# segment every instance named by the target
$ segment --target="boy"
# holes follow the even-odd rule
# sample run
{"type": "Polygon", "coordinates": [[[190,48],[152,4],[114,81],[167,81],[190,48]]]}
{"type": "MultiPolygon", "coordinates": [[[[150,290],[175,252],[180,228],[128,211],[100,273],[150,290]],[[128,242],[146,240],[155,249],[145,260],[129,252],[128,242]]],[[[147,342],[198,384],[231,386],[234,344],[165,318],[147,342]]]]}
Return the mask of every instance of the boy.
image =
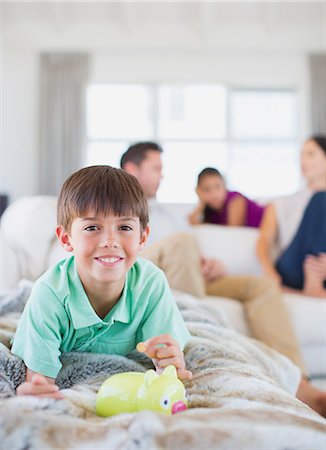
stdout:
{"type": "Polygon", "coordinates": [[[143,349],[158,370],[172,363],[177,369],[180,379],[191,378],[191,373],[186,369],[182,350],[189,338],[189,334],[171,294],[166,280],[162,272],[150,262],[137,257],[139,252],[145,245],[149,233],[147,200],[136,178],[124,171],[107,166],[94,166],[82,169],[70,176],[63,185],[58,201],[57,215],[58,221],[56,233],[60,243],[67,252],[71,252],[72,256],[49,269],[35,284],[14,337],[12,352],[22,358],[27,366],[26,381],[17,388],[17,395],[35,395],[62,398],[54,381],[61,368],[60,354],[71,351],[126,354],[135,349],[138,342],[145,341],[143,349]]]}

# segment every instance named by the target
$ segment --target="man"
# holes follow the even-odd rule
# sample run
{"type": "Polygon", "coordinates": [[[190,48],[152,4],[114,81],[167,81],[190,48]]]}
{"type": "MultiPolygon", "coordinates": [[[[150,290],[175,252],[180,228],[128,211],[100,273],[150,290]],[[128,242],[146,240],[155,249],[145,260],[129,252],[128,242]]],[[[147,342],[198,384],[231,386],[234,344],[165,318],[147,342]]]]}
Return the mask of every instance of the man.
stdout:
{"type": "MultiPolygon", "coordinates": [[[[156,142],[141,142],[130,146],[128,150],[123,154],[120,163],[122,168],[136,177],[140,183],[147,197],[149,204],[149,221],[151,232],[156,241],[140,254],[144,257],[150,259],[164,271],[172,288],[186,292],[202,298],[205,294],[232,298],[243,303],[246,316],[252,336],[285,355],[301,368],[304,375],[306,372],[295,333],[280,291],[276,284],[268,278],[262,278],[251,276],[228,276],[221,262],[214,259],[203,258],[191,233],[175,233],[182,230],[182,222],[179,218],[164,210],[164,206],[157,203],[155,199],[162,177],[162,162],[161,157],[162,149],[156,142]]],[[[326,393],[315,388],[303,376],[297,394],[298,398],[320,414],[326,417],[326,393]]]]}
{"type": "Polygon", "coordinates": [[[163,150],[157,143],[151,142],[141,142],[130,147],[121,158],[120,165],[123,169],[135,176],[138,180],[148,200],[150,215],[151,232],[148,241],[148,245],[160,240],[165,237],[178,232],[187,230],[189,227],[187,220],[181,215],[176,215],[167,210],[165,206],[156,201],[156,196],[162,177],[162,165],[161,154],[163,150]]]}

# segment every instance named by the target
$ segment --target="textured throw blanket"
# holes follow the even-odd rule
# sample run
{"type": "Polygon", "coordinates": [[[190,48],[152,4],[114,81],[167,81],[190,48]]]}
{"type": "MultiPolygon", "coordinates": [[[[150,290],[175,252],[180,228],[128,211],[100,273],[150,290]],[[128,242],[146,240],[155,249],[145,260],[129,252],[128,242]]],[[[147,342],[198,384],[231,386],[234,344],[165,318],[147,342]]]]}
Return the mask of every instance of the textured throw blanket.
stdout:
{"type": "Polygon", "coordinates": [[[123,371],[144,371],[151,367],[151,362],[145,357],[136,353],[125,356],[71,353],[62,356],[63,367],[57,381],[63,391],[64,399],[57,401],[51,399],[15,396],[15,387],[24,380],[25,368],[21,360],[10,353],[10,342],[30,290],[30,283],[22,281],[16,290],[1,298],[0,305],[0,449],[156,449],[225,449],[326,450],[326,421],[294,397],[300,378],[299,371],[289,360],[256,341],[237,334],[228,324],[227,319],[214,301],[199,301],[187,295],[175,292],[176,299],[193,338],[185,349],[187,366],[194,374],[193,379],[186,383],[189,410],[170,417],[145,410],[134,414],[123,414],[108,418],[97,417],[95,413],[95,395],[102,382],[111,374],[123,371]]]}

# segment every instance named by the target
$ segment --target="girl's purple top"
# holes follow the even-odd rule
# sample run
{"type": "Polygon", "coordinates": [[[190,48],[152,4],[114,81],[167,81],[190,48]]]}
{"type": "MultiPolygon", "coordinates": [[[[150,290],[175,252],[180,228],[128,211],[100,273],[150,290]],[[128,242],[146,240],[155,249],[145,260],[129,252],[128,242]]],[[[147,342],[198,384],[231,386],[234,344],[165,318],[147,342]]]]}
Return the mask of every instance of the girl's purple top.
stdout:
{"type": "Polygon", "coordinates": [[[234,198],[239,196],[243,197],[246,201],[247,207],[247,211],[245,223],[245,226],[252,227],[259,227],[262,217],[265,208],[262,206],[249,199],[240,193],[236,192],[232,192],[228,191],[225,202],[223,206],[220,210],[215,210],[209,207],[206,207],[204,213],[204,223],[209,223],[213,224],[226,225],[227,223],[227,211],[230,201],[234,198]]]}

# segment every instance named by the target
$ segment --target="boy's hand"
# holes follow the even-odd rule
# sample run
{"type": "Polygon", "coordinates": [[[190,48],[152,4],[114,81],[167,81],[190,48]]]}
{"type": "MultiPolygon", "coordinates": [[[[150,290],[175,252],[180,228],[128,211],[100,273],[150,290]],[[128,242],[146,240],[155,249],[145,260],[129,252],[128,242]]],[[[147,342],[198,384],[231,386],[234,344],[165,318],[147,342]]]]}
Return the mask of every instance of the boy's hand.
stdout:
{"type": "Polygon", "coordinates": [[[63,397],[59,390],[58,386],[48,381],[47,378],[40,374],[34,373],[31,378],[31,380],[23,383],[17,387],[16,392],[17,396],[29,395],[41,397],[47,397],[57,399],[62,399],[63,397]]]}
{"type": "Polygon", "coordinates": [[[169,365],[173,365],[177,368],[178,377],[182,380],[192,379],[192,373],[186,369],[183,352],[180,348],[178,343],[173,339],[171,335],[163,334],[149,339],[144,342],[138,343],[137,350],[146,354],[150,358],[151,358],[158,372],[160,372],[169,365]]]}

